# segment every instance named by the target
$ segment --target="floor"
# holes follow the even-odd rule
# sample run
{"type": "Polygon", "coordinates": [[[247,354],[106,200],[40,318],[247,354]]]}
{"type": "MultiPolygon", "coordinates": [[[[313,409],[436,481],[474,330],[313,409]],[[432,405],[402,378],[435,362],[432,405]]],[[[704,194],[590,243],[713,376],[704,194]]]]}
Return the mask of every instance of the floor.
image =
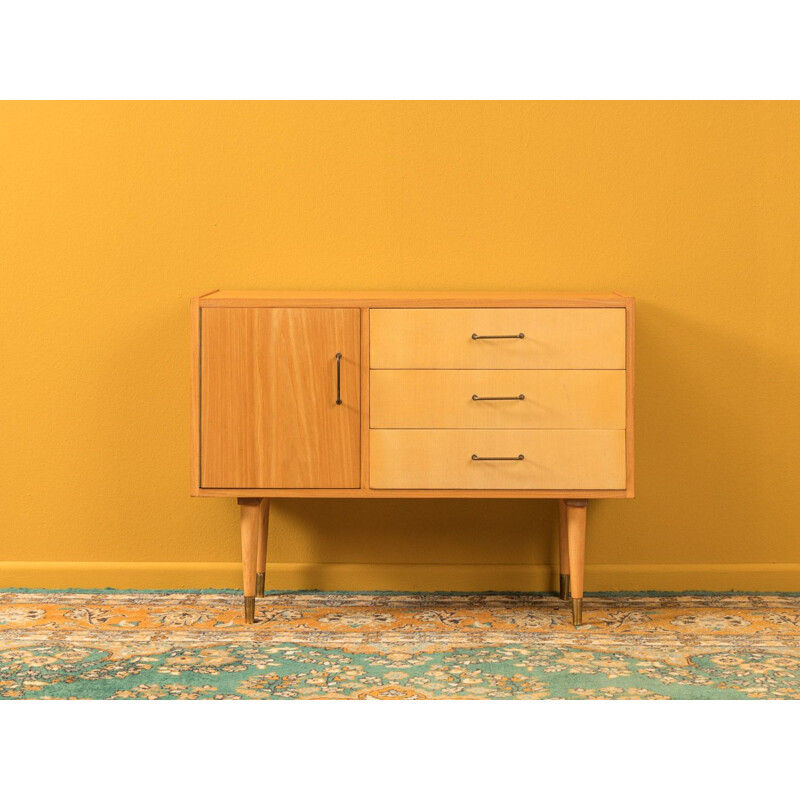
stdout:
{"type": "Polygon", "coordinates": [[[176,593],[154,592],[20,591],[0,590],[0,698],[223,699],[595,699],[800,699],[800,596],[727,594],[669,595],[586,595],[583,626],[573,629],[568,603],[552,595],[480,594],[341,593],[337,592],[270,593],[257,601],[255,626],[244,626],[239,592],[176,593]]]}

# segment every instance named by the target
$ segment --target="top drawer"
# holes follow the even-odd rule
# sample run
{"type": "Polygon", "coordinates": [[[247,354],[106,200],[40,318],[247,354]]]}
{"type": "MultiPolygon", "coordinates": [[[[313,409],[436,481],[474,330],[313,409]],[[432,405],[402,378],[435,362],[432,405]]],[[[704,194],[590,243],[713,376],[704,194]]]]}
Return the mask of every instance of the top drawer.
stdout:
{"type": "Polygon", "coordinates": [[[370,314],[370,367],[377,369],[625,369],[625,308],[504,308],[499,309],[371,309],[370,314]],[[483,338],[479,337],[515,337],[511,338],[483,338]]]}

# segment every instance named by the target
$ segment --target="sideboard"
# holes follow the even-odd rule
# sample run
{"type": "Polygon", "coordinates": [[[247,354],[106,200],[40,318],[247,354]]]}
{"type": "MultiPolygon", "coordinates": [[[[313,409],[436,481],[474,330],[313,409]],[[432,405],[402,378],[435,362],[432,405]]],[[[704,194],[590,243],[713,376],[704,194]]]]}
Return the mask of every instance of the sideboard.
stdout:
{"type": "Polygon", "coordinates": [[[240,507],[245,621],[254,622],[256,596],[263,596],[270,497],[551,498],[559,502],[560,595],[572,599],[573,624],[582,624],[587,504],[591,498],[630,498],[634,496],[634,299],[623,294],[216,291],[191,299],[191,495],[203,497],[236,497],[240,507]]]}

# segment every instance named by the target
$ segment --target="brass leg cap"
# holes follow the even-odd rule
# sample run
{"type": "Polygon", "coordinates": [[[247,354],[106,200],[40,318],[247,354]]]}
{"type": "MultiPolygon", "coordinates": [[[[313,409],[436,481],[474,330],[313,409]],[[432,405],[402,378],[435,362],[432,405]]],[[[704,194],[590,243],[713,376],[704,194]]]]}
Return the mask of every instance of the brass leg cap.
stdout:
{"type": "Polygon", "coordinates": [[[572,601],[573,623],[576,626],[580,626],[582,623],[582,610],[583,598],[573,598],[572,601]]]}
{"type": "Polygon", "coordinates": [[[256,577],[256,584],[255,595],[258,597],[265,597],[265,573],[259,572],[256,577]]]}
{"type": "Polygon", "coordinates": [[[570,583],[570,574],[560,574],[560,599],[565,600],[569,599],[570,583]]]}
{"type": "Polygon", "coordinates": [[[244,597],[245,620],[246,624],[254,624],[255,604],[255,597],[244,597]]]}

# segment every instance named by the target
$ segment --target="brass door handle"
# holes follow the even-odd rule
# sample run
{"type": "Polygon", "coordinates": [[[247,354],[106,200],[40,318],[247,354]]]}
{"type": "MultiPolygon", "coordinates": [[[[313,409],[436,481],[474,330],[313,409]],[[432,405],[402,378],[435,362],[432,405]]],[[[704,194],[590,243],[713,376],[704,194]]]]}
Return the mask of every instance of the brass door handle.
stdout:
{"type": "Polygon", "coordinates": [[[524,394],[521,394],[517,396],[505,396],[491,397],[487,396],[485,397],[481,397],[477,395],[472,395],[472,401],[494,400],[524,400],[525,398],[524,394]]]}
{"type": "Polygon", "coordinates": [[[510,457],[480,457],[476,454],[472,454],[471,458],[474,461],[520,461],[524,460],[524,454],[519,454],[518,456],[510,457]]]}
{"type": "Polygon", "coordinates": [[[474,340],[485,339],[524,339],[525,337],[524,333],[522,333],[511,335],[480,335],[473,333],[471,338],[474,340]]]}
{"type": "Polygon", "coordinates": [[[337,376],[336,399],[336,405],[342,405],[341,394],[341,364],[342,354],[338,352],[335,357],[337,362],[337,376]]]}

